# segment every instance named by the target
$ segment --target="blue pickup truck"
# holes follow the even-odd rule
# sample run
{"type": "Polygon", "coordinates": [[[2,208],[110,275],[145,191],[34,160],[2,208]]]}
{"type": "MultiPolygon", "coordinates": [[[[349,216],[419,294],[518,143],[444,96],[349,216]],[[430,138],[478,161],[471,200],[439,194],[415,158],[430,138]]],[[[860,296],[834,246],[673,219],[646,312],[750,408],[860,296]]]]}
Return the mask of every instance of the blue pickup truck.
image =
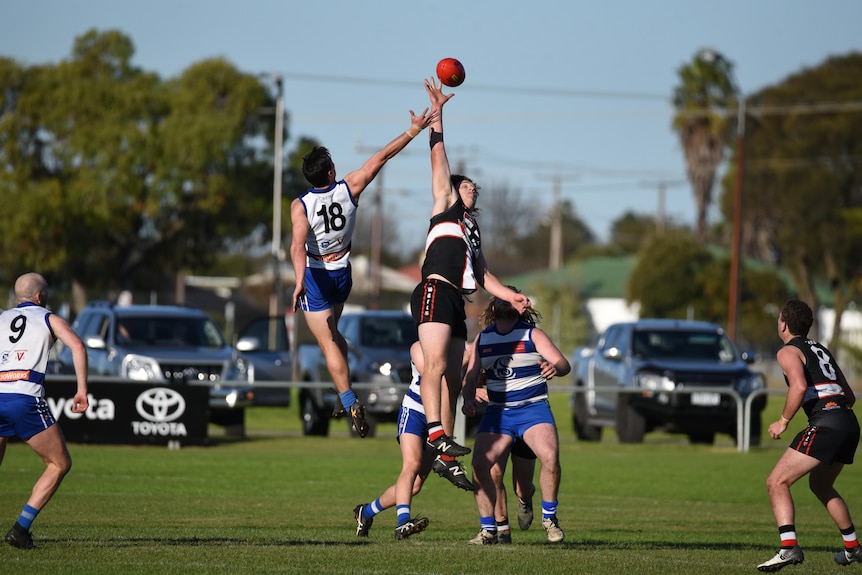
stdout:
{"type": "MultiPolygon", "coordinates": [[[[599,441],[603,427],[615,427],[619,442],[641,443],[646,432],[658,429],[687,434],[692,443],[713,444],[717,432],[727,433],[737,439],[737,404],[732,396],[717,390],[732,389],[742,398],[765,386],[765,376],[750,369],[755,358],[753,353],[740,353],[720,326],[706,322],[663,319],[642,319],[637,321],[613,324],[589,347],[577,348],[572,359],[574,388],[571,399],[574,429],[579,440],[599,441]]],[[[760,445],[761,415],[767,398],[763,394],[752,401],[749,445],[760,445]]]]}

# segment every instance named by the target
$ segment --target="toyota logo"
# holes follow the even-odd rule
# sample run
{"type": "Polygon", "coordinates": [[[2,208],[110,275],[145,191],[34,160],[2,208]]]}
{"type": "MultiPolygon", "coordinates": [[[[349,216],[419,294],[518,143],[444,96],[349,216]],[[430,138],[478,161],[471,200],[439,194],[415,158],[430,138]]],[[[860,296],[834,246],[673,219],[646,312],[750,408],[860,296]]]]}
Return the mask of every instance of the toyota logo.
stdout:
{"type": "Polygon", "coordinates": [[[139,395],[136,401],[136,408],[140,416],[145,419],[152,422],[169,422],[177,419],[183,415],[186,405],[183,397],[180,393],[168,388],[161,387],[149,389],[139,395]]]}

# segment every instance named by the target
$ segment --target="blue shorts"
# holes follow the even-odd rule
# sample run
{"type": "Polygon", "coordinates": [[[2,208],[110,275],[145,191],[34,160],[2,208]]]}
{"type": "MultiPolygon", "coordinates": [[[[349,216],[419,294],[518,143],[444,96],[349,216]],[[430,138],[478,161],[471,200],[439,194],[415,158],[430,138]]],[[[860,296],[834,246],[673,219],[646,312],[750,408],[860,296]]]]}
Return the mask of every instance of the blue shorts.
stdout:
{"type": "Polygon", "coordinates": [[[0,397],[0,437],[7,437],[16,436],[22,439],[27,440],[55,424],[56,422],[47,404],[44,399],[22,394],[2,393],[0,397]]]}
{"type": "Polygon", "coordinates": [[[305,312],[323,311],[331,308],[335,305],[346,303],[352,288],[352,278],[351,267],[348,263],[347,267],[337,270],[328,270],[316,268],[307,268],[304,284],[306,290],[305,294],[300,300],[300,306],[305,312]]]}
{"type": "Polygon", "coordinates": [[[427,424],[425,414],[421,412],[401,406],[399,413],[397,432],[398,436],[405,433],[415,435],[424,440],[427,438],[427,424]]]}
{"type": "Polygon", "coordinates": [[[555,421],[547,400],[540,400],[517,407],[504,409],[499,406],[491,405],[487,406],[477,429],[477,433],[493,433],[511,436],[515,440],[521,439],[526,431],[537,424],[548,423],[555,426],[555,421]]]}

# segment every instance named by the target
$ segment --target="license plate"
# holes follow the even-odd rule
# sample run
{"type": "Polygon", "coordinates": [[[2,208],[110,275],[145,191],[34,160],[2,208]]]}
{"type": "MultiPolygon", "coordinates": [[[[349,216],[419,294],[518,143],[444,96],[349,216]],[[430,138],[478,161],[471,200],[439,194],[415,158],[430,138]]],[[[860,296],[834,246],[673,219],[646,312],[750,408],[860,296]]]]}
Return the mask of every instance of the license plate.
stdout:
{"type": "Polygon", "coordinates": [[[720,394],[712,392],[695,392],[691,394],[691,404],[699,406],[718,406],[720,403],[720,394]]]}

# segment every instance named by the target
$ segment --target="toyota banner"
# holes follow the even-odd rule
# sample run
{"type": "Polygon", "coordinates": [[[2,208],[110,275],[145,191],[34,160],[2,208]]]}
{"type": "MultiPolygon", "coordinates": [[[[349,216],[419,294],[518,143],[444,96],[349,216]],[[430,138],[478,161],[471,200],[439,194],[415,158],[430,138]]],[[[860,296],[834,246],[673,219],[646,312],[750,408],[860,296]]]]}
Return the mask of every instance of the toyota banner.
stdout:
{"type": "Polygon", "coordinates": [[[74,378],[64,382],[59,378],[46,381],[46,402],[68,441],[74,442],[93,443],[177,445],[202,445],[208,443],[208,414],[209,391],[207,387],[186,385],[169,387],[158,383],[131,383],[127,382],[109,383],[89,382],[88,387],[89,408],[82,414],[72,412],[72,404],[76,389],[74,378]]]}

